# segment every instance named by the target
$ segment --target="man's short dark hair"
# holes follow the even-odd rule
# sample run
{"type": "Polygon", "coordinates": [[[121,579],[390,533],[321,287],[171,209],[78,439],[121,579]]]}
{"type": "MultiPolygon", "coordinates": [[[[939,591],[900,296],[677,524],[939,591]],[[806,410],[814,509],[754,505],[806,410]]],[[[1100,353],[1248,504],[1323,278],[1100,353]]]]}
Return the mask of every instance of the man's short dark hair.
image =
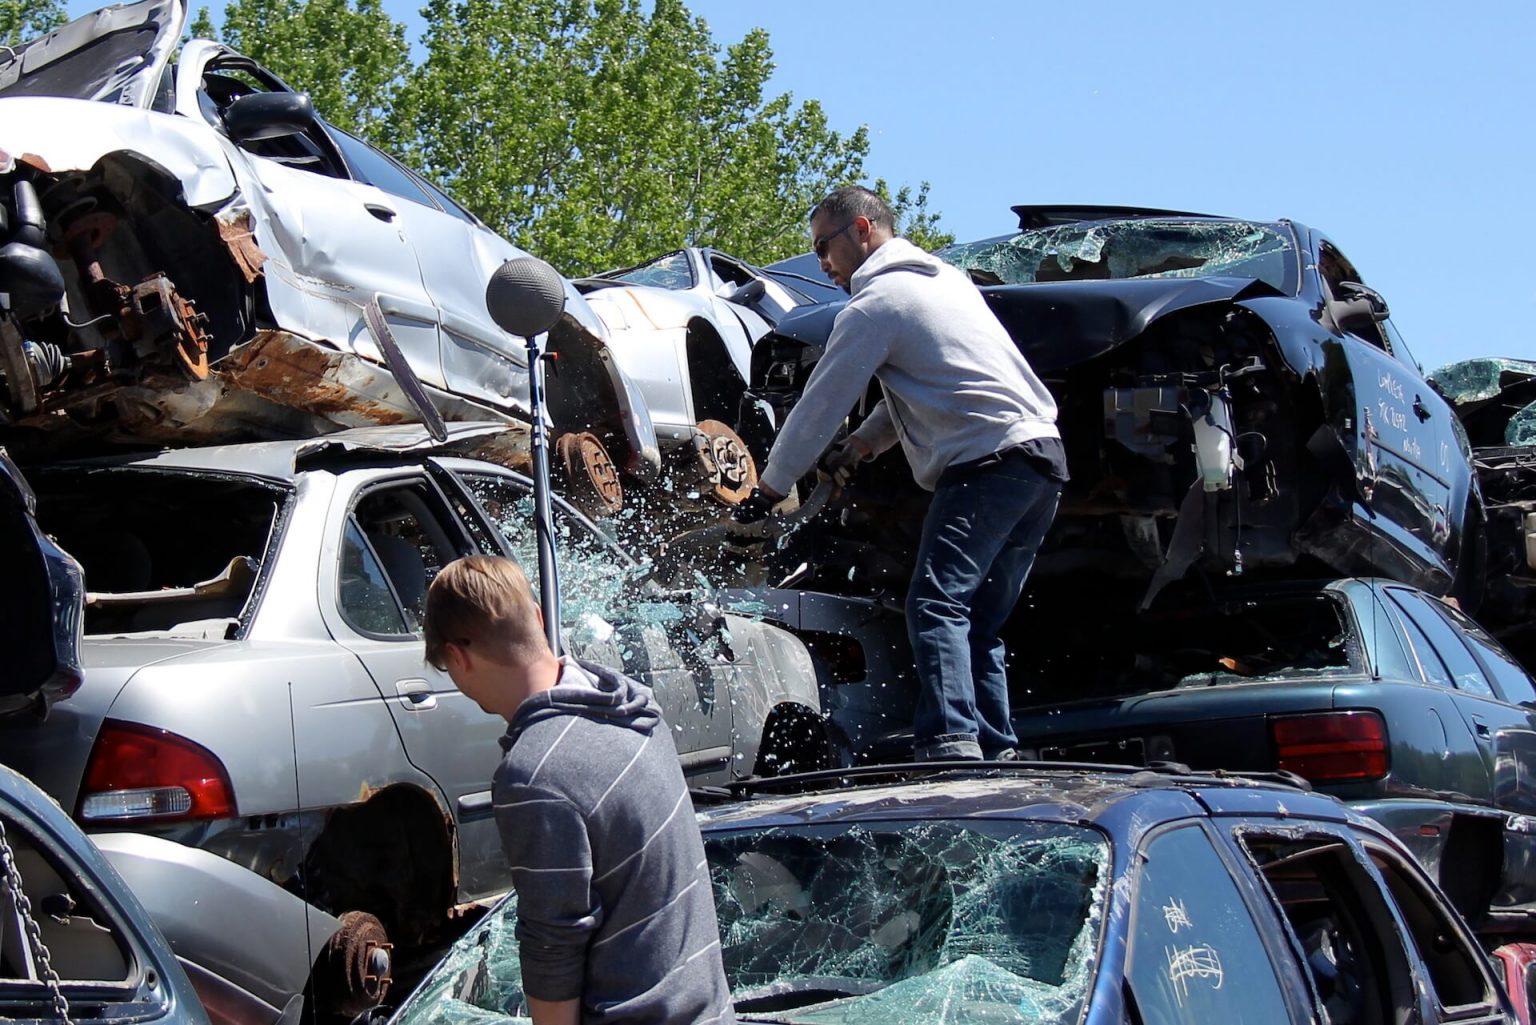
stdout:
{"type": "Polygon", "coordinates": [[[832,220],[843,221],[862,216],[873,224],[895,234],[895,217],[889,205],[875,192],[860,186],[846,186],[834,190],[818,203],[811,213],[810,219],[814,220],[818,214],[824,214],[832,220]]]}

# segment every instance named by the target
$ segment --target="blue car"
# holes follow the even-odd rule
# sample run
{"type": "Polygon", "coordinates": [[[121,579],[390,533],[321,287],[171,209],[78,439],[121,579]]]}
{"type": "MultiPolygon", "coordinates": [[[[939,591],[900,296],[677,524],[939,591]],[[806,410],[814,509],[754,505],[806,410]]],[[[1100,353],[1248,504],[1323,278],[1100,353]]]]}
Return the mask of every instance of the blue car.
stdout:
{"type": "MultiPolygon", "coordinates": [[[[1331,799],[1282,782],[1079,766],[1054,769],[1014,764],[964,768],[883,768],[797,777],[734,786],[730,801],[700,816],[737,1020],[798,1025],[1028,1023],[1035,1025],[1162,1023],[1508,1023],[1516,1020],[1475,938],[1418,865],[1382,827],[1331,799]]],[[[420,1025],[527,1020],[519,973],[515,897],[509,897],[455,947],[392,1018],[392,1025],[420,1025]]]]}

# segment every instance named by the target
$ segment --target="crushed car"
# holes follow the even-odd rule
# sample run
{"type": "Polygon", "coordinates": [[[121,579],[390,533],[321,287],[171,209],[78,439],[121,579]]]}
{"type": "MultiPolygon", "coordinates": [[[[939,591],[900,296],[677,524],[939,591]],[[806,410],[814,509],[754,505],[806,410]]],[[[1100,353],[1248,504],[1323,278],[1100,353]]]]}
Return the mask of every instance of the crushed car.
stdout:
{"type": "MultiPolygon", "coordinates": [[[[529,479],[483,458],[506,441],[502,424],[449,423],[449,441],[437,444],[422,425],[359,428],[311,440],[188,448],[29,466],[39,525],[81,562],[85,583],[83,683],[42,718],[26,715],[0,721],[0,760],[33,778],[102,844],[188,962],[208,1007],[228,1008],[231,1022],[295,1022],[308,984],[321,1012],[360,1013],[387,993],[393,958],[438,941],[454,925],[454,908],[503,892],[511,882],[494,825],[489,788],[505,723],[483,712],[424,660],[420,626],[426,587],[439,567],[469,553],[533,557],[532,492],[529,479]]],[[[685,776],[695,784],[830,764],[826,742],[807,742],[806,728],[821,721],[816,672],[805,645],[782,629],[725,612],[695,594],[659,591],[581,512],[556,501],[567,651],[623,670],[652,687],[674,734],[685,776]]]]}
{"type": "MultiPolygon", "coordinates": [[[[873,1021],[946,1025],[1022,1020],[1037,1025],[1125,1022],[1516,1022],[1477,940],[1420,868],[1384,829],[1331,799],[1279,781],[1178,772],[998,765],[976,768],[850,770],[834,781],[791,776],[778,781],[794,795],[746,783],[700,816],[720,925],[723,958],[739,1021],[792,1025],[850,1025],[873,1021]]],[[[390,1025],[445,1025],[529,1019],[521,984],[514,894],[460,941],[393,1017],[390,1025]]]]}
{"type": "Polygon", "coordinates": [[[1222,589],[1170,591],[1157,607],[1130,620],[1073,616],[1069,622],[1061,609],[1039,610],[1034,623],[1053,643],[1014,648],[1012,671],[1031,685],[1015,687],[1013,721],[1024,757],[1144,765],[1178,762],[1198,769],[1293,773],[1391,829],[1439,881],[1474,927],[1507,928],[1527,920],[1536,902],[1529,866],[1536,862],[1536,840],[1527,817],[1536,812],[1536,786],[1525,767],[1536,764],[1536,683],[1502,646],[1455,606],[1400,582],[1352,577],[1323,583],[1291,582],[1222,589]]]}
{"type": "MultiPolygon", "coordinates": [[[[1389,317],[1388,306],[1326,235],[1291,220],[1260,221],[1134,208],[1020,206],[1017,233],[948,247],[936,255],[969,273],[1056,400],[1072,478],[1033,577],[1139,578],[1145,583],[1144,603],[1192,570],[1217,578],[1256,572],[1293,575],[1380,574],[1435,592],[1472,596],[1482,571],[1477,548],[1484,517],[1466,436],[1448,404],[1426,383],[1389,317]]],[[[846,580],[898,590],[905,583],[885,566],[891,555],[910,563],[924,507],[898,450],[861,469],[843,523],[821,533],[842,538],[848,554],[827,564],[819,586],[847,591],[846,580]]],[[[790,311],[753,350],[752,391],[783,414],[792,408],[830,333],[839,304],[826,303],[790,311]]],[[[793,568],[800,555],[786,553],[781,565],[793,568]]]]}
{"type": "Polygon", "coordinates": [[[1452,363],[1433,372],[1429,382],[1453,405],[1469,436],[1486,509],[1486,589],[1478,612],[1480,618],[1532,671],[1536,673],[1536,362],[1505,358],[1483,358],[1452,363]]]}
{"type": "Polygon", "coordinates": [[[681,453],[679,484],[700,483],[717,503],[733,506],[750,494],[776,427],[769,407],[747,394],[752,348],[784,314],[816,301],[790,284],[740,260],[713,249],[689,247],[662,255],[637,266],[602,273],[573,282],[610,331],[613,355],[644,397],[661,443],[681,453]]]}
{"type": "MultiPolygon", "coordinates": [[[[177,47],[188,14],[181,0],[143,0],[98,11],[0,55],[0,206],[11,233],[0,250],[0,272],[11,285],[14,320],[0,328],[0,426],[15,453],[54,456],[122,443],[178,445],[311,436],[353,426],[458,420],[528,422],[528,368],[524,343],[503,333],[485,312],[484,283],[504,261],[523,255],[430,182],[314,113],[309,99],[251,60],[207,39],[177,47]]],[[[569,485],[595,506],[618,508],[625,480],[652,480],[660,458],[645,402],[615,361],[606,327],[569,282],[565,314],[549,333],[548,412],[569,485]]]]}

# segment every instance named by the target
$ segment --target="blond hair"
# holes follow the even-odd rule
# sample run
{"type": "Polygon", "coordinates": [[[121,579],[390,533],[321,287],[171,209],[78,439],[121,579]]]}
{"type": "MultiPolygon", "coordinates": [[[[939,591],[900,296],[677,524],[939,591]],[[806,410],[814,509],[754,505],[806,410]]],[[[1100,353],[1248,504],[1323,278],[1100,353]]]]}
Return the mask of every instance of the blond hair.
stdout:
{"type": "Polygon", "coordinates": [[[549,647],[539,616],[539,606],[526,575],[517,563],[505,558],[477,555],[456,560],[442,569],[431,583],[426,596],[424,622],[425,660],[436,668],[445,669],[445,646],[450,643],[474,650],[498,663],[516,664],[549,654],[549,647]]]}

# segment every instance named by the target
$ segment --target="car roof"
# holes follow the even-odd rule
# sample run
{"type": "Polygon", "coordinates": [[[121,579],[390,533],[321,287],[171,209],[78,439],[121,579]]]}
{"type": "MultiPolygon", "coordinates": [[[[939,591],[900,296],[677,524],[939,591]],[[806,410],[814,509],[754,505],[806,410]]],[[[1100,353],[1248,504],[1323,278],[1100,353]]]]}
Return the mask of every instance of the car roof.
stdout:
{"type": "Polygon", "coordinates": [[[362,461],[387,456],[424,456],[447,451],[457,444],[517,428],[502,422],[473,423],[455,422],[446,425],[447,437],[441,441],[434,439],[424,425],[412,424],[360,427],[312,438],[161,450],[157,452],[99,457],[51,464],[58,467],[100,468],[109,467],[232,474],[292,483],[300,472],[317,465],[362,461]]]}
{"type": "Polygon", "coordinates": [[[1092,826],[1107,820],[1127,804],[1137,804],[1141,830],[1157,824],[1157,814],[1147,815],[1141,805],[1159,804],[1166,819],[1228,814],[1268,815],[1352,823],[1370,828],[1366,820],[1329,796],[1313,793],[1306,781],[1288,774],[1197,773],[1175,764],[1153,768],[1030,762],[868,766],[760,780],[741,781],[721,790],[694,791],[702,828],[709,830],[890,820],[941,820],[1001,818],[1092,826]],[[810,792],[774,794],[781,789],[812,788],[810,792]]]}
{"type": "Polygon", "coordinates": [[[1157,218],[1169,217],[1226,220],[1238,219],[1226,216],[1167,209],[1126,206],[1072,204],[1062,205],[1042,205],[1020,204],[1009,208],[1019,217],[1019,229],[1027,230],[1072,223],[1118,219],[1157,218]]]}

